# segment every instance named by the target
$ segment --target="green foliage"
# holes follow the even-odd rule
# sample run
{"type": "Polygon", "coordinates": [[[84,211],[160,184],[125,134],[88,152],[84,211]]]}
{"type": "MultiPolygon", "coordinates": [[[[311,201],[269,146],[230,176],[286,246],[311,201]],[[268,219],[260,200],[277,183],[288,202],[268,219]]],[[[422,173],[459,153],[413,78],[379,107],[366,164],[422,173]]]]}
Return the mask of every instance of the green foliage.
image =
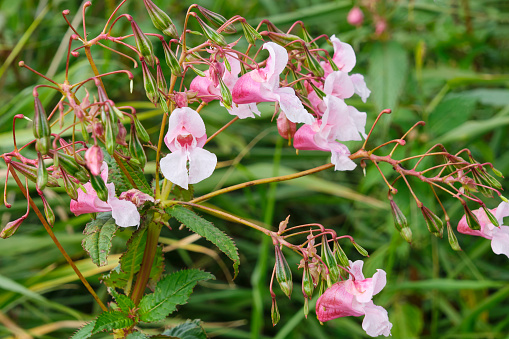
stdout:
{"type": "Polygon", "coordinates": [[[97,333],[103,331],[111,331],[117,329],[121,329],[129,327],[134,325],[134,320],[130,318],[122,312],[118,311],[108,311],[100,314],[95,321],[95,325],[92,333],[97,333]]]}
{"type": "Polygon", "coordinates": [[[127,296],[122,294],[120,294],[113,289],[112,288],[109,292],[114,298],[117,305],[121,311],[125,314],[129,314],[130,311],[135,309],[136,307],[135,303],[127,296]]]}
{"type": "Polygon", "coordinates": [[[162,335],[184,339],[206,339],[207,337],[205,332],[201,325],[201,321],[197,319],[195,320],[189,320],[185,322],[163,332],[162,335]]]}
{"type": "Polygon", "coordinates": [[[83,247],[87,252],[94,263],[98,266],[103,266],[107,264],[107,257],[110,251],[112,244],[112,240],[117,228],[115,221],[112,217],[110,212],[98,214],[97,218],[86,225],[84,232],[85,236],[82,243],[83,247]]]}
{"type": "Polygon", "coordinates": [[[108,181],[114,183],[117,191],[121,192],[126,191],[133,186],[144,193],[152,195],[152,190],[145,176],[142,168],[135,164],[128,162],[121,158],[118,158],[118,162],[114,159],[108,156],[105,151],[105,161],[107,161],[109,168],[109,174],[108,181]],[[125,172],[127,172],[129,176],[127,176],[125,172]]]}
{"type": "Polygon", "coordinates": [[[175,311],[177,305],[181,305],[186,303],[193,289],[198,282],[203,280],[216,279],[212,274],[196,269],[189,269],[176,272],[164,277],[156,286],[154,293],[146,295],[142,298],[139,304],[139,309],[138,313],[141,321],[148,322],[152,322],[162,320],[169,314],[175,311]]]}
{"type": "Polygon", "coordinates": [[[202,218],[192,211],[180,206],[175,206],[167,209],[168,214],[175,218],[189,229],[213,243],[234,262],[235,277],[238,273],[238,267],[240,263],[240,259],[235,244],[232,239],[223,232],[217,228],[210,222],[202,218]]]}
{"type": "Polygon", "coordinates": [[[96,320],[93,320],[85,325],[75,333],[74,334],[71,338],[72,339],[86,339],[92,336],[93,332],[96,322],[96,320]]]}

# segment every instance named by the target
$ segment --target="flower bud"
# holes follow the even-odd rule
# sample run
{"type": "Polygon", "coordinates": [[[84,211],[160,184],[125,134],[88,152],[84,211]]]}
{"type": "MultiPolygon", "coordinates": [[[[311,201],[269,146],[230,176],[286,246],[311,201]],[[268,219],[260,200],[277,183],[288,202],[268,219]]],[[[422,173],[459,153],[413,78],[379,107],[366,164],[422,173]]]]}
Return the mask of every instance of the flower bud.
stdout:
{"type": "Polygon", "coordinates": [[[280,314],[278,308],[277,303],[275,298],[272,299],[271,314],[271,318],[273,326],[276,326],[280,319],[280,314]]]}
{"type": "Polygon", "coordinates": [[[188,105],[188,96],[186,92],[176,92],[173,97],[173,99],[175,102],[176,106],[180,108],[189,106],[188,105]]]}
{"type": "Polygon", "coordinates": [[[26,218],[26,216],[25,215],[20,218],[10,222],[6,224],[6,225],[2,230],[0,233],[0,237],[4,239],[8,238],[14,234],[22,223],[26,218]]]}
{"type": "Polygon", "coordinates": [[[117,126],[118,132],[116,135],[116,142],[118,145],[127,146],[126,140],[127,132],[126,128],[124,126],[121,122],[120,119],[117,123],[117,126]]]}
{"type": "Polygon", "coordinates": [[[153,67],[154,63],[154,55],[152,43],[150,41],[141,30],[138,25],[135,21],[131,21],[131,24],[135,39],[135,42],[138,50],[148,64],[153,67]]]}
{"type": "Polygon", "coordinates": [[[35,96],[34,99],[35,112],[33,122],[33,132],[34,136],[37,140],[36,142],[37,150],[43,154],[47,154],[51,146],[50,136],[51,134],[51,128],[48,122],[46,114],[42,104],[38,96],[35,96]]]}
{"type": "Polygon", "coordinates": [[[162,31],[164,35],[170,36],[174,38],[179,38],[178,32],[175,26],[169,16],[162,10],[158,7],[150,0],[143,0],[146,8],[148,12],[153,24],[158,30],[162,31]]]}
{"type": "Polygon", "coordinates": [[[85,154],[85,158],[88,169],[90,170],[93,175],[100,175],[102,163],[104,159],[104,156],[102,151],[99,146],[95,145],[94,145],[88,149],[85,154]]]}
{"type": "Polygon", "coordinates": [[[45,196],[41,196],[43,202],[44,212],[45,216],[47,221],[50,226],[53,226],[55,221],[55,215],[52,209],[47,201],[44,197],[45,196]]]}
{"type": "Polygon", "coordinates": [[[180,76],[182,73],[182,69],[177,58],[169,46],[164,40],[162,43],[166,62],[172,74],[176,76],[180,76]]]}
{"type": "Polygon", "coordinates": [[[442,220],[426,207],[422,205],[421,210],[421,211],[424,217],[426,224],[428,228],[429,232],[436,236],[441,238],[443,234],[443,224],[442,220]]]}
{"type": "Polygon", "coordinates": [[[277,126],[278,132],[280,136],[290,141],[294,136],[296,132],[296,123],[289,121],[284,113],[280,112],[280,113],[277,119],[277,126]]]}
{"type": "Polygon", "coordinates": [[[453,250],[457,251],[461,251],[461,246],[460,248],[459,243],[454,233],[449,221],[446,222],[447,226],[448,240],[450,245],[453,250]]]}
{"type": "Polygon", "coordinates": [[[303,276],[302,281],[302,290],[303,294],[306,299],[308,298],[311,299],[313,294],[314,288],[313,279],[311,274],[310,271],[308,263],[306,261],[304,268],[303,276]]]}
{"type": "MultiPolygon", "coordinates": [[[[220,27],[228,21],[223,17],[223,16],[219,14],[209,10],[201,6],[197,6],[197,7],[200,12],[210,23],[216,27],[220,27]]],[[[223,31],[226,33],[236,33],[237,31],[234,26],[230,24],[230,25],[224,27],[223,31]]]]}
{"type": "Polygon", "coordinates": [[[322,236],[322,249],[321,256],[323,261],[324,261],[327,266],[331,283],[336,283],[339,279],[339,270],[338,263],[329,246],[326,236],[322,236]]]}
{"type": "Polygon", "coordinates": [[[249,44],[254,45],[255,45],[257,39],[263,41],[263,39],[259,32],[258,32],[250,25],[245,21],[241,22],[245,37],[249,44]]]}
{"type": "Polygon", "coordinates": [[[147,98],[155,105],[157,104],[158,98],[158,92],[157,85],[156,81],[148,68],[147,64],[143,61],[142,62],[143,77],[144,83],[144,88],[146,92],[147,98]]]}
{"type": "Polygon", "coordinates": [[[93,123],[92,127],[92,131],[94,135],[100,137],[104,135],[104,127],[102,123],[100,122],[95,122],[97,123],[93,123]]]}
{"type": "Polygon", "coordinates": [[[412,241],[412,232],[410,228],[411,227],[406,227],[401,229],[400,234],[403,238],[403,239],[409,243],[413,242],[412,241]]]}
{"type": "Polygon", "coordinates": [[[349,12],[347,17],[347,21],[350,25],[358,27],[362,25],[364,17],[364,15],[362,11],[359,7],[353,7],[349,12]]]}
{"type": "Polygon", "coordinates": [[[134,126],[132,123],[131,127],[131,131],[129,147],[129,151],[132,157],[138,161],[142,169],[143,168],[144,168],[147,160],[145,152],[141,143],[136,133],[136,131],[134,126]]]}
{"type": "Polygon", "coordinates": [[[477,217],[469,208],[465,202],[463,205],[465,212],[465,213],[467,224],[471,230],[480,230],[481,228],[479,221],[477,217]]]}
{"type": "Polygon", "coordinates": [[[103,179],[100,175],[95,175],[91,174],[90,177],[90,181],[92,188],[96,191],[98,198],[102,200],[103,201],[107,201],[109,196],[108,190],[105,183],[103,179]]]}
{"type": "Polygon", "coordinates": [[[382,18],[381,18],[376,22],[375,27],[375,33],[376,35],[380,35],[385,32],[385,31],[387,27],[387,22],[382,18]]]}
{"type": "Polygon", "coordinates": [[[292,274],[289,266],[279,246],[275,246],[275,258],[276,278],[279,284],[282,291],[290,298],[292,293],[293,287],[292,274]]]}
{"type": "Polygon", "coordinates": [[[131,189],[129,190],[121,193],[119,197],[119,199],[129,201],[136,205],[137,207],[141,207],[146,201],[155,202],[155,199],[151,196],[136,189],[131,189]]]}
{"type": "Polygon", "coordinates": [[[116,136],[113,129],[113,123],[109,117],[104,121],[105,123],[105,144],[107,152],[112,156],[114,152],[116,147],[116,136]]]}
{"type": "Polygon", "coordinates": [[[136,115],[134,115],[134,124],[136,132],[140,140],[145,143],[149,143],[150,142],[150,138],[149,135],[144,127],[136,115]]]}
{"type": "Polygon", "coordinates": [[[48,180],[48,173],[45,165],[44,162],[42,154],[39,151],[38,156],[37,177],[36,186],[38,190],[42,191],[46,187],[48,180]]]}
{"type": "Polygon", "coordinates": [[[203,22],[198,16],[195,17],[203,31],[205,37],[209,40],[217,44],[218,45],[223,46],[227,45],[226,41],[225,41],[224,37],[215,30],[203,22]]]}

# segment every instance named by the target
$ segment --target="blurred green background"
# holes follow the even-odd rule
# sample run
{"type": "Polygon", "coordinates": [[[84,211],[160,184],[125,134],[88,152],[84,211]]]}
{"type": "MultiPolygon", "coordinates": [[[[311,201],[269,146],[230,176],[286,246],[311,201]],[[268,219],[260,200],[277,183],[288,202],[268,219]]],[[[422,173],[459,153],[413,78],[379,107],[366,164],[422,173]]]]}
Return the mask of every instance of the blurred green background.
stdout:
{"type": "MultiPolygon", "coordinates": [[[[468,146],[480,162],[491,162],[504,174],[509,173],[509,2],[505,0],[476,0],[338,1],[304,0],[283,1],[219,0],[198,3],[225,16],[244,15],[253,26],[266,17],[285,31],[295,20],[303,20],[312,36],[332,34],[353,46],[357,54],[357,65],[352,72],[364,74],[372,95],[365,104],[355,97],[348,102],[368,114],[368,127],[381,109],[392,108],[392,116],[385,116],[370,142],[371,146],[401,135],[419,119],[428,123],[410,135],[406,146],[401,148],[400,157],[421,153],[440,141],[452,154],[468,146]],[[346,23],[347,14],[354,5],[361,7],[365,15],[363,24],[357,28],[346,23]],[[375,33],[376,23],[387,22],[383,34],[375,33]]],[[[380,267],[388,273],[388,285],[373,301],[389,310],[393,338],[509,338],[509,258],[493,254],[489,240],[457,234],[463,252],[453,252],[446,240],[430,236],[420,213],[403,186],[395,199],[406,214],[414,235],[413,243],[408,245],[394,228],[386,197],[387,191],[375,167],[368,164],[365,177],[360,169],[346,173],[328,171],[290,182],[250,188],[212,199],[208,202],[246,218],[256,219],[276,227],[290,213],[290,225],[318,222],[343,234],[350,234],[372,255],[365,262],[365,276],[370,276],[380,267]]],[[[281,320],[275,328],[271,325],[268,286],[274,261],[272,242],[252,230],[206,216],[236,240],[241,256],[241,273],[233,283],[230,278],[231,265],[227,258],[202,239],[187,245],[170,245],[192,234],[174,222],[172,230],[163,230],[167,272],[184,267],[201,267],[215,274],[218,280],[198,287],[187,305],[181,306],[177,315],[163,324],[169,326],[189,318],[201,318],[211,338],[364,338],[360,318],[341,318],[320,326],[312,311],[307,320],[303,316],[297,255],[284,252],[294,271],[294,297],[288,301],[276,286],[281,320]]],[[[0,337],[37,338],[65,338],[100,311],[83,288],[33,214],[12,238],[0,241],[0,337]]],[[[16,64],[21,60],[42,73],[62,82],[69,31],[60,13],[64,9],[70,9],[69,19],[80,27],[80,1],[19,1],[0,1],[0,154],[12,150],[12,116],[21,113],[30,117],[33,113],[32,87],[44,81],[16,64]]],[[[272,105],[261,104],[262,118],[237,122],[207,147],[223,163],[213,176],[196,186],[196,195],[242,181],[294,172],[327,163],[328,154],[302,151],[299,155],[278,136],[275,124],[270,124],[272,105]]],[[[82,230],[89,216],[74,217],[68,210],[69,199],[61,189],[50,195],[58,218],[53,231],[104,300],[109,297],[99,282],[102,273],[115,266],[132,230],[117,231],[108,267],[96,268],[81,247],[82,230]]],[[[159,132],[161,111],[155,110],[144,95],[140,71],[136,68],[133,94],[124,75],[107,78],[108,95],[120,105],[125,102],[137,108],[154,142],[159,132]]],[[[94,1],[86,14],[89,36],[97,35],[119,1],[94,1]]],[[[11,180],[7,197],[13,208],[0,207],[1,226],[23,214],[27,205],[11,180]]],[[[97,46],[92,52],[102,72],[123,68],[132,69],[132,62],[97,46]]],[[[218,105],[209,105],[202,111],[209,135],[232,118],[218,105]]],[[[155,32],[141,1],[128,0],[120,12],[131,14],[145,32],[155,32]]],[[[171,16],[180,30],[189,1],[153,1],[171,16]]],[[[78,81],[92,74],[83,55],[71,62],[71,79],[78,81]]],[[[413,186],[426,206],[443,216],[428,187],[414,181],[413,186]]],[[[461,204],[451,198],[441,197],[455,226],[462,216],[461,204]]],[[[16,126],[19,145],[31,139],[32,131],[24,120],[16,126]]],[[[58,94],[40,89],[41,99],[48,110],[59,100],[58,94]]],[[[154,173],[154,151],[148,151],[147,177],[154,173]]],[[[127,21],[120,21],[114,30],[118,34],[131,32],[127,21]]],[[[361,259],[352,246],[345,243],[344,249],[352,260],[361,259]]],[[[0,183],[5,181],[6,165],[0,162],[0,183]]],[[[485,200],[489,208],[497,207],[499,199],[485,200]]],[[[393,179],[390,167],[382,169],[393,179]]],[[[361,144],[350,143],[352,151],[361,144]]],[[[159,56],[163,49],[155,44],[159,56]]],[[[35,156],[27,149],[26,156],[35,156]]]]}

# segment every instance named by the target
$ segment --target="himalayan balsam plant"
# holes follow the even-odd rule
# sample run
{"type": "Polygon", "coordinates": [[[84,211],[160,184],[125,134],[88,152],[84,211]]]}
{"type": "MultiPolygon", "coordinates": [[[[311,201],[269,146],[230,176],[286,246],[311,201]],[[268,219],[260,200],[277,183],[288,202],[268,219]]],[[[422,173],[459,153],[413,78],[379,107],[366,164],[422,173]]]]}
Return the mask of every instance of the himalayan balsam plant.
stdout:
{"type": "MultiPolygon", "coordinates": [[[[168,15],[150,0],[143,1],[154,26],[160,33],[143,32],[132,15],[117,13],[124,0],[110,16],[100,34],[94,37],[87,33],[85,19],[82,31],[67,21],[68,9],[61,13],[74,33],[69,39],[65,79],[62,84],[46,77],[23,62],[18,65],[43,77],[47,83],[33,87],[34,113],[15,115],[13,123],[14,150],[1,156],[8,169],[8,176],[17,183],[27,200],[27,213],[4,226],[0,234],[3,239],[14,235],[32,209],[51,238],[103,312],[75,333],[73,338],[87,338],[99,332],[111,333],[115,338],[149,338],[144,329],[147,323],[160,322],[176,312],[178,305],[185,304],[197,283],[216,277],[197,268],[165,273],[163,253],[158,241],[161,230],[173,219],[208,240],[233,261],[233,270],[237,275],[240,259],[234,241],[198,213],[215,216],[261,232],[273,241],[275,262],[270,281],[272,323],[275,327],[280,319],[274,284],[288,297],[301,292],[304,298],[304,314],[308,316],[311,300],[316,300],[315,314],[321,323],[340,317],[363,317],[362,327],[369,336],[390,335],[392,325],[387,311],[372,298],[386,286],[386,272],[380,267],[373,276],[366,278],[363,273],[363,260],[351,261],[341,246],[348,241],[363,256],[369,255],[353,237],[317,223],[301,224],[289,217],[274,228],[242,218],[204,203],[211,198],[251,186],[290,180],[326,170],[344,171],[363,170],[370,163],[377,168],[388,189],[387,196],[397,229],[406,241],[412,242],[412,230],[395,200],[399,189],[408,189],[421,212],[430,233],[441,239],[445,230],[452,249],[461,250],[446,209],[434,211],[423,205],[411,182],[419,181],[427,184],[440,206],[443,192],[462,205],[465,215],[457,224],[457,232],[488,238],[495,253],[509,256],[509,226],[503,226],[503,217],[509,215],[509,203],[500,194],[501,185],[490,172],[502,176],[491,164],[477,162],[467,148],[453,154],[437,143],[426,152],[397,159],[395,150],[404,146],[407,135],[424,122],[418,122],[399,138],[371,146],[370,138],[379,120],[391,112],[388,108],[379,113],[373,125],[366,130],[366,114],[345,101],[356,94],[364,101],[371,95],[362,75],[355,73],[356,56],[352,47],[337,36],[311,36],[301,22],[296,22],[286,33],[267,20],[262,20],[255,28],[240,16],[226,18],[199,5],[189,6],[183,27],[176,27],[168,15]],[[293,174],[250,181],[216,190],[195,198],[192,186],[211,176],[217,166],[217,156],[207,149],[207,144],[232,124],[242,124],[244,119],[256,119],[261,113],[256,105],[263,102],[274,103],[273,120],[281,137],[299,152],[314,150],[330,153],[331,162],[293,174]],[[133,232],[118,265],[100,279],[109,293],[108,303],[99,297],[61,245],[51,230],[56,218],[46,193],[52,187],[62,187],[72,200],[69,207],[75,215],[90,214],[90,220],[84,231],[83,247],[97,266],[105,265],[117,228],[132,228],[133,232]],[[106,48],[142,70],[144,90],[149,101],[162,111],[159,135],[150,137],[133,107],[117,105],[109,96],[102,78],[116,76],[118,84],[125,78],[125,91],[141,82],[127,69],[100,74],[92,55],[95,48],[106,48]],[[211,135],[202,118],[201,110],[212,101],[218,101],[222,107],[210,114],[231,115],[233,119],[211,135]],[[87,79],[69,79],[68,72],[72,59],[86,58],[95,75],[87,79]],[[32,121],[34,139],[25,145],[16,145],[16,122],[19,118],[32,121]],[[42,86],[60,92],[61,98],[51,110],[46,110],[37,93],[42,86]],[[295,278],[284,254],[291,250],[302,257],[298,267],[303,277],[295,278]],[[146,150],[155,151],[155,176],[149,182],[143,173],[147,163],[146,150]],[[488,209],[478,193],[486,197],[497,195],[503,200],[496,209],[488,209]],[[44,207],[42,212],[34,202],[28,181],[34,182],[44,207]],[[379,168],[380,162],[391,165],[396,179],[390,182],[379,168]],[[122,35],[115,28],[120,21],[127,21],[132,30],[122,35]],[[152,46],[157,43],[163,48],[164,60],[158,59],[152,46]],[[238,41],[228,37],[240,28],[243,33],[238,41]],[[195,20],[201,31],[189,31],[188,24],[195,20]],[[355,149],[348,148],[343,142],[359,141],[355,149]],[[35,150],[36,157],[29,159],[26,150],[35,150]],[[190,32],[199,43],[190,46],[190,32]],[[294,279],[300,287],[294,291],[294,279]],[[71,131],[69,139],[62,136],[71,131]]],[[[167,329],[157,328],[159,337],[185,337],[191,330],[197,339],[206,337],[198,319],[167,329]]],[[[354,25],[362,21],[362,13],[350,13],[349,19],[354,25]]],[[[82,17],[92,3],[87,1],[82,17]]]]}

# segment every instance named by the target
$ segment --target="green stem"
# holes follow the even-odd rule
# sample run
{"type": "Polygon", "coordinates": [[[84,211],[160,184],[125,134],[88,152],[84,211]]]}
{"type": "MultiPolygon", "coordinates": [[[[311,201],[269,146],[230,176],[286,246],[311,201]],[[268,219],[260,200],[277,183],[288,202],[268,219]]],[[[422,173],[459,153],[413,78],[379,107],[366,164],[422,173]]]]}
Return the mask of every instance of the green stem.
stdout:
{"type": "MultiPolygon", "coordinates": [[[[132,292],[131,298],[135,304],[138,304],[144,294],[146,286],[148,282],[153,263],[157,249],[159,235],[162,227],[162,223],[156,222],[152,222],[148,224],[147,238],[140,270],[137,276],[136,282],[132,292]]],[[[154,217],[154,221],[158,219],[158,214],[156,213],[154,217]]]]}

